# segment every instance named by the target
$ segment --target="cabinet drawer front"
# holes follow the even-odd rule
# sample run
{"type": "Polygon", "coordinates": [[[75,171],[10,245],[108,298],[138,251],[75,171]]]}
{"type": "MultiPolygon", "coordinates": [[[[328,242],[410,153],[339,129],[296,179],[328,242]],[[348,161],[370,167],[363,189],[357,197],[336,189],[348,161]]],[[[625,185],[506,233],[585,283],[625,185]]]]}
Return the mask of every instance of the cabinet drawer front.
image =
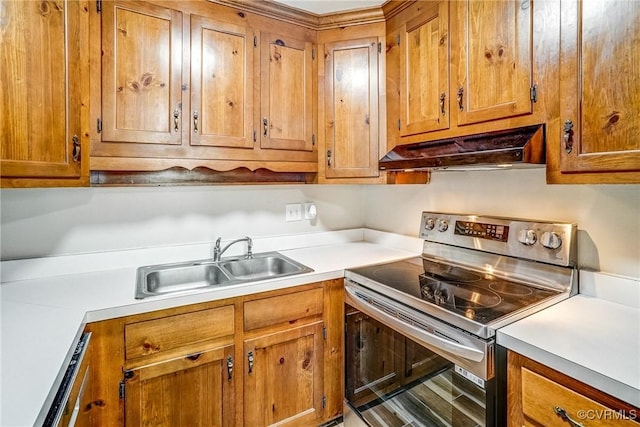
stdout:
{"type": "Polygon", "coordinates": [[[230,336],[234,335],[234,306],[225,306],[223,307],[210,309],[125,325],[125,351],[126,359],[130,359],[155,354],[188,345],[209,340],[230,336]]]}
{"type": "Polygon", "coordinates": [[[303,291],[285,295],[271,297],[253,301],[244,302],[244,330],[248,331],[287,322],[292,323],[299,319],[312,316],[321,315],[323,311],[323,289],[310,289],[312,290],[303,291]]]}
{"type": "Polygon", "coordinates": [[[616,426],[639,426],[635,422],[623,418],[639,416],[640,414],[626,413],[605,407],[589,398],[525,368],[522,368],[522,383],[523,411],[525,418],[525,425],[537,425],[565,427],[569,424],[556,414],[554,407],[562,408],[570,418],[575,421],[590,426],[609,426],[615,419],[616,426]]]}

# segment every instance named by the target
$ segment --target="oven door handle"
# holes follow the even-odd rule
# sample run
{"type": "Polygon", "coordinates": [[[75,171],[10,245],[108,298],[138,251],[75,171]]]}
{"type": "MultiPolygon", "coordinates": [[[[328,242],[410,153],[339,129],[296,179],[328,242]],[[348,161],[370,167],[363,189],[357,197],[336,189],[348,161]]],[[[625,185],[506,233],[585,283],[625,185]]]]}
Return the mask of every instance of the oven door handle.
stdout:
{"type": "Polygon", "coordinates": [[[455,355],[475,362],[480,362],[484,359],[485,355],[483,351],[454,342],[434,334],[403,321],[368,303],[364,302],[350,289],[346,286],[345,290],[350,304],[361,311],[377,320],[385,323],[392,328],[418,341],[455,355]]]}

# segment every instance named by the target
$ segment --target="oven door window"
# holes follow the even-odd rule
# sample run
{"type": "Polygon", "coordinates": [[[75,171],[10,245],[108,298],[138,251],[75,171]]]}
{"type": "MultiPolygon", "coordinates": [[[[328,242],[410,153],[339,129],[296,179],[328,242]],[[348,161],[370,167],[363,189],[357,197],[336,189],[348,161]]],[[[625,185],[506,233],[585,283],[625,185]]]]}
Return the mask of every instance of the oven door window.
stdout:
{"type": "Polygon", "coordinates": [[[454,364],[348,305],[346,312],[345,374],[346,398],[349,405],[369,426],[486,426],[486,391],[455,372],[454,364]]]}

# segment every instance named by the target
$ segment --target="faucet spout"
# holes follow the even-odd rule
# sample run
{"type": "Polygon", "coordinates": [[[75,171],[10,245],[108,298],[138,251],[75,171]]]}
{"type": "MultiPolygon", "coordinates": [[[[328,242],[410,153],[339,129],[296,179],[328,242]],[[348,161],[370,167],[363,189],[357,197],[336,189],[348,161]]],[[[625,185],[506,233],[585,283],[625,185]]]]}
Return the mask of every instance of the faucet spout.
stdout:
{"type": "Polygon", "coordinates": [[[242,238],[234,240],[229,243],[223,248],[221,248],[221,236],[217,239],[214,247],[213,256],[213,261],[215,262],[220,261],[222,254],[228,250],[233,244],[240,242],[247,241],[247,251],[245,255],[246,258],[253,258],[252,249],[252,240],[249,236],[242,238]]]}

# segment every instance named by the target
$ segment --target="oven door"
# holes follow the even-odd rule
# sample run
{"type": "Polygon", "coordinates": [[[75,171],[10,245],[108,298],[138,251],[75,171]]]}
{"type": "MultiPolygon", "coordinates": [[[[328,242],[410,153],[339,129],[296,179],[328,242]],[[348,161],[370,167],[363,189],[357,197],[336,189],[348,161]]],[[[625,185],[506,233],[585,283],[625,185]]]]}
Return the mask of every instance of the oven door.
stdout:
{"type": "MultiPolygon", "coordinates": [[[[447,325],[442,325],[446,334],[439,331],[436,319],[427,320],[407,307],[399,306],[379,295],[348,281],[346,285],[345,336],[345,426],[495,426],[495,380],[491,368],[482,376],[471,373],[468,367],[492,361],[493,342],[469,342],[466,336],[455,337],[447,325]],[[425,322],[436,322],[435,330],[425,322]]],[[[473,369],[481,375],[484,369],[473,369]]]]}

